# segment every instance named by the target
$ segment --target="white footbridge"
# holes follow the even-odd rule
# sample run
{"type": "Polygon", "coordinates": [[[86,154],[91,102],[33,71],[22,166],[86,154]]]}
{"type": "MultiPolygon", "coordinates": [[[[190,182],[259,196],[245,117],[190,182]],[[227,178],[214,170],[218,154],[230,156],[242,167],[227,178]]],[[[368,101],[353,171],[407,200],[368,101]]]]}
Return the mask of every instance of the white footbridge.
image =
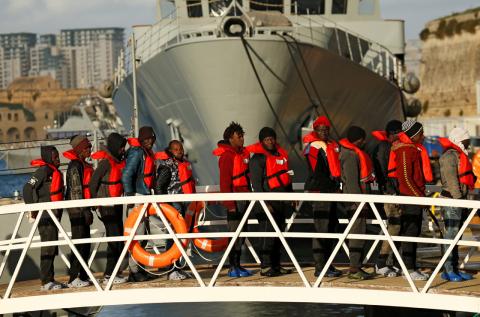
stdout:
{"type": "MultiPolygon", "coordinates": [[[[0,250],[4,258],[0,268],[0,274],[5,275],[7,261],[13,250],[21,255],[6,283],[0,286],[0,314],[20,312],[80,307],[156,303],[211,302],[295,302],[353,304],[421,308],[451,311],[480,312],[480,275],[470,281],[455,283],[442,281],[439,276],[445,260],[456,245],[475,251],[480,245],[472,235],[462,238],[480,206],[479,201],[368,195],[298,193],[239,193],[231,194],[209,193],[186,195],[141,196],[32,204],[14,204],[0,207],[0,218],[16,216],[16,224],[9,229],[11,238],[0,241],[0,250]],[[410,276],[391,278],[379,277],[366,281],[350,281],[347,277],[325,278],[326,270],[340,252],[348,251],[348,239],[359,239],[373,242],[367,255],[366,262],[380,242],[387,240],[390,245],[402,271],[407,272],[395,242],[414,242],[427,245],[447,245],[447,251],[435,260],[434,268],[428,281],[413,281],[410,276]],[[91,265],[97,255],[98,245],[111,241],[125,241],[121,259],[128,255],[128,245],[134,240],[173,239],[194,278],[182,281],[172,281],[161,279],[140,283],[127,283],[113,286],[113,277],[121,270],[122,260],[118,261],[111,279],[106,283],[100,283],[101,273],[92,271],[91,265]],[[467,208],[468,215],[457,236],[452,240],[434,238],[390,236],[377,208],[384,203],[446,206],[467,208]],[[55,291],[39,291],[40,281],[17,281],[27,254],[41,246],[69,246],[93,282],[93,286],[80,289],[66,289],[55,291]],[[176,202],[218,202],[227,200],[248,201],[248,207],[237,230],[233,232],[207,232],[176,234],[162,212],[162,204],[176,202]],[[93,207],[115,205],[142,205],[133,229],[128,236],[108,237],[101,236],[84,239],[72,240],[64,227],[53,215],[52,210],[76,207],[93,207]],[[292,225],[298,223],[312,223],[312,219],[299,219],[295,211],[287,221],[286,229],[282,232],[275,223],[267,205],[268,201],[289,201],[301,203],[315,201],[356,202],[359,206],[351,218],[341,220],[347,227],[338,233],[317,233],[313,231],[305,232],[292,231],[292,225]],[[283,265],[293,267],[294,273],[278,277],[264,277],[259,274],[258,265],[250,266],[256,274],[247,278],[228,278],[224,266],[235,239],[248,238],[275,237],[280,239],[287,256],[283,258],[283,265]],[[314,238],[332,238],[334,248],[325,268],[318,277],[314,276],[312,267],[297,260],[295,241],[314,238]],[[231,238],[226,250],[213,266],[192,259],[188,254],[188,247],[183,247],[181,241],[185,239],[205,238],[212,239],[224,237],[231,238]],[[144,218],[145,212],[153,205],[157,215],[164,223],[168,233],[146,235],[137,233],[137,229],[144,218]],[[241,231],[246,223],[255,223],[251,213],[256,202],[260,204],[275,230],[271,232],[241,231]],[[58,241],[40,242],[37,232],[40,217],[47,212],[58,227],[60,237],[58,241]],[[349,234],[350,230],[362,211],[368,208],[373,212],[374,219],[369,220],[371,224],[378,226],[378,234],[349,234]],[[79,256],[76,246],[83,243],[90,243],[94,246],[91,258],[85,261],[79,256]],[[25,219],[29,211],[40,211],[34,223],[28,223],[25,219]],[[29,227],[28,237],[17,236],[21,225],[29,227]]],[[[224,221],[204,221],[201,225],[222,226],[226,229],[224,221]]],[[[259,262],[252,244],[247,243],[255,261],[259,262]]],[[[471,251],[463,261],[468,261],[472,255],[471,251]]]]}

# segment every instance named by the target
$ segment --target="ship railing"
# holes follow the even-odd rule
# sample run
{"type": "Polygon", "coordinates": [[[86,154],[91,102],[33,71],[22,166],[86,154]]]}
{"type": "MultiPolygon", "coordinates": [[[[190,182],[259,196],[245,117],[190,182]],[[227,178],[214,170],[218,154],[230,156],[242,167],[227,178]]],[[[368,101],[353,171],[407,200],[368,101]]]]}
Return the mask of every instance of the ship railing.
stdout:
{"type": "Polygon", "coordinates": [[[416,294],[425,294],[436,287],[431,285],[455,246],[480,247],[480,241],[469,240],[462,238],[468,226],[480,207],[480,201],[391,196],[338,194],[293,193],[201,193],[203,194],[142,196],[67,201],[33,204],[20,204],[0,206],[0,217],[10,215],[18,216],[16,224],[12,228],[11,237],[0,241],[0,251],[4,252],[2,268],[4,267],[12,250],[21,252],[0,303],[0,312],[4,303],[11,297],[13,288],[28,251],[45,246],[68,246],[92,281],[97,292],[111,291],[114,276],[119,272],[122,260],[127,254],[128,247],[133,240],[147,240],[172,239],[180,251],[188,267],[192,272],[199,287],[214,287],[218,281],[219,275],[237,238],[253,238],[266,237],[279,238],[283,247],[302,282],[305,288],[329,287],[323,283],[326,271],[347,241],[352,239],[379,242],[387,240],[412,292],[416,294]],[[454,207],[468,209],[468,216],[454,239],[443,239],[419,237],[390,236],[377,206],[388,204],[454,207]],[[248,206],[235,232],[205,232],[178,234],[174,232],[162,211],[163,204],[177,202],[194,202],[192,201],[209,202],[234,201],[246,201],[248,206]],[[129,206],[134,204],[142,207],[130,233],[126,236],[112,237],[102,237],[72,240],[58,219],[54,215],[54,210],[74,208],[96,208],[100,206],[122,205],[129,206]],[[306,203],[318,201],[356,204],[354,214],[346,220],[346,228],[339,233],[298,232],[290,230],[293,223],[299,223],[296,211],[287,221],[286,229],[282,231],[276,223],[268,206],[270,201],[286,201],[306,203]],[[428,244],[444,245],[446,249],[425,285],[420,286],[412,280],[403,261],[395,242],[410,242],[428,244]],[[335,241],[333,250],[324,268],[318,277],[311,283],[306,277],[287,239],[311,239],[315,238],[330,239],[335,241]],[[212,277],[208,281],[203,279],[182,245],[181,240],[198,238],[230,238],[230,242],[219,262],[212,277]],[[86,243],[98,244],[112,241],[121,241],[125,242],[120,259],[116,264],[113,274],[104,287],[97,281],[89,265],[93,260],[84,261],[75,246],[86,243]],[[163,234],[142,234],[137,231],[147,209],[154,207],[157,216],[162,222],[169,233],[163,234]],[[35,234],[42,216],[50,217],[58,229],[61,237],[58,241],[35,242],[35,234]],[[380,227],[380,234],[355,234],[349,233],[362,211],[370,209],[374,216],[372,223],[380,227]],[[242,231],[256,205],[261,207],[255,211],[265,213],[273,228],[274,232],[262,232],[242,231]],[[30,211],[38,211],[38,215],[32,224],[28,224],[28,235],[25,239],[17,237],[23,219],[30,211]]]}
{"type": "Polygon", "coordinates": [[[295,15],[290,19],[295,27],[295,33],[301,40],[325,47],[341,56],[370,69],[381,76],[388,78],[392,77],[398,79],[401,83],[401,61],[385,47],[368,39],[361,35],[351,30],[340,25],[334,21],[321,17],[322,22],[307,15],[295,15]]]}
{"type": "MultiPolygon", "coordinates": [[[[320,21],[307,15],[297,15],[293,14],[289,16],[293,27],[254,27],[252,35],[265,35],[273,32],[292,33],[299,41],[324,47],[387,78],[396,78],[399,83],[402,78],[401,61],[385,47],[369,40],[363,36],[341,25],[322,16],[320,21]]],[[[208,18],[199,18],[201,22],[191,26],[183,20],[179,20],[174,10],[167,16],[152,26],[136,38],[136,56],[140,63],[144,63],[157,54],[173,45],[191,41],[208,40],[215,38],[226,37],[219,25],[224,17],[208,18]]],[[[131,45],[127,45],[124,60],[118,62],[116,76],[118,84],[128,74],[132,72],[131,45]]]]}

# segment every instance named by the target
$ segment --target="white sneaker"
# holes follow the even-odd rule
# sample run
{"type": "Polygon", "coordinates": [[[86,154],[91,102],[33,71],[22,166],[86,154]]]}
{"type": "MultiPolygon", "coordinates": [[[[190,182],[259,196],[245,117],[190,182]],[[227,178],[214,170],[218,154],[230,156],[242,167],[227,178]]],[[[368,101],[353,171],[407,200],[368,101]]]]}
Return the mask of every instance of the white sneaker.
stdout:
{"type": "Polygon", "coordinates": [[[58,281],[54,281],[45,284],[40,287],[40,291],[58,290],[63,289],[68,287],[65,284],[57,282],[58,281]]]}
{"type": "Polygon", "coordinates": [[[176,271],[178,270],[172,272],[168,275],[168,279],[171,280],[183,280],[187,278],[187,276],[183,274],[179,271],[176,271]]]}
{"type": "MultiPolygon", "coordinates": [[[[118,275],[114,277],[113,281],[113,285],[116,285],[125,283],[129,280],[128,279],[127,277],[119,276],[118,275]]],[[[105,276],[102,283],[105,287],[107,285],[110,278],[110,276],[105,276]]]]}
{"type": "Polygon", "coordinates": [[[375,273],[384,277],[396,277],[398,276],[397,272],[393,270],[389,267],[387,266],[380,268],[379,269],[377,265],[375,265],[375,273]]]}
{"type": "Polygon", "coordinates": [[[77,278],[70,283],[68,285],[69,288],[81,288],[90,286],[90,282],[88,281],[84,281],[77,277],[77,278]]]}
{"type": "MultiPolygon", "coordinates": [[[[424,281],[428,280],[428,275],[421,272],[417,270],[415,271],[409,271],[409,274],[412,280],[415,281],[424,281]]],[[[406,277],[404,276],[403,276],[404,278],[406,277]]]]}

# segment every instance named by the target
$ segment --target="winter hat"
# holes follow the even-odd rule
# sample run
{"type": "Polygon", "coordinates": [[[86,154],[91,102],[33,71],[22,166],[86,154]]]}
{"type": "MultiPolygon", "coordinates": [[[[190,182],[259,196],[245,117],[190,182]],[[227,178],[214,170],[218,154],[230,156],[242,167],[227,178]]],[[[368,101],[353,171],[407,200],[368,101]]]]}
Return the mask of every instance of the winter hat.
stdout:
{"type": "Polygon", "coordinates": [[[350,126],[347,132],[347,137],[348,141],[353,142],[366,138],[366,134],[365,130],[357,126],[350,126]]]}
{"type": "Polygon", "coordinates": [[[466,129],[459,127],[455,127],[457,128],[452,129],[449,134],[449,140],[453,143],[459,147],[465,152],[466,152],[466,150],[462,142],[462,141],[470,139],[470,135],[466,129]]]}
{"type": "Polygon", "coordinates": [[[412,120],[406,120],[402,125],[402,129],[405,134],[410,138],[412,138],[423,130],[423,125],[420,123],[416,121],[412,120]]]}
{"type": "Polygon", "coordinates": [[[263,141],[264,139],[268,137],[272,137],[276,139],[277,136],[275,131],[271,128],[269,127],[265,127],[261,129],[259,133],[259,141],[263,141]]]}
{"type": "Polygon", "coordinates": [[[89,147],[91,148],[92,146],[90,142],[86,136],[80,135],[76,135],[70,139],[70,144],[72,147],[75,153],[79,154],[84,150],[89,147]]]}
{"type": "Polygon", "coordinates": [[[41,150],[40,148],[41,153],[41,157],[43,161],[49,164],[53,164],[52,154],[55,152],[58,153],[58,150],[53,146],[41,146],[41,150]]]}
{"type": "Polygon", "coordinates": [[[314,121],[313,125],[313,129],[316,129],[318,126],[323,125],[329,127],[332,125],[326,116],[320,116],[314,121]]]}
{"type": "Polygon", "coordinates": [[[402,130],[402,122],[398,120],[392,120],[388,122],[385,129],[388,134],[393,135],[400,133],[402,130]]]}
{"type": "Polygon", "coordinates": [[[152,127],[148,126],[143,126],[145,127],[141,127],[139,131],[139,135],[138,138],[140,142],[146,139],[151,138],[155,139],[156,138],[155,133],[152,127]]]}
{"type": "Polygon", "coordinates": [[[107,139],[107,148],[110,153],[118,159],[121,160],[122,158],[120,154],[119,153],[121,148],[126,146],[127,141],[124,137],[119,134],[114,132],[109,135],[107,139]]]}

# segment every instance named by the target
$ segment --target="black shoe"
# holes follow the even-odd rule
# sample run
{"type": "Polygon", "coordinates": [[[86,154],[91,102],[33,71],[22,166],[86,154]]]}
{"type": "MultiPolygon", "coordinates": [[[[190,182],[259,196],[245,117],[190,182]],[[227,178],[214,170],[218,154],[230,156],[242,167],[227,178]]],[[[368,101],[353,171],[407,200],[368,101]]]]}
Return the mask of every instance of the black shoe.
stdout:
{"type": "Polygon", "coordinates": [[[290,274],[294,271],[291,269],[287,269],[280,266],[281,267],[276,267],[275,270],[279,272],[281,275],[285,275],[290,274]]]}
{"type": "Polygon", "coordinates": [[[130,272],[128,279],[129,282],[143,282],[151,280],[152,278],[146,274],[142,273],[139,272],[135,273],[130,272]]]}
{"type": "Polygon", "coordinates": [[[282,275],[279,271],[272,268],[262,268],[260,274],[261,276],[272,277],[280,276],[282,275]]]}
{"type": "MultiPolygon", "coordinates": [[[[341,270],[336,269],[332,264],[326,272],[324,276],[327,277],[331,278],[335,277],[339,277],[343,274],[341,270]]],[[[321,270],[323,269],[315,269],[314,276],[316,277],[320,276],[321,270]]]]}
{"type": "Polygon", "coordinates": [[[360,280],[366,280],[371,279],[375,276],[360,269],[359,271],[355,272],[349,272],[348,277],[349,279],[360,280]]]}

